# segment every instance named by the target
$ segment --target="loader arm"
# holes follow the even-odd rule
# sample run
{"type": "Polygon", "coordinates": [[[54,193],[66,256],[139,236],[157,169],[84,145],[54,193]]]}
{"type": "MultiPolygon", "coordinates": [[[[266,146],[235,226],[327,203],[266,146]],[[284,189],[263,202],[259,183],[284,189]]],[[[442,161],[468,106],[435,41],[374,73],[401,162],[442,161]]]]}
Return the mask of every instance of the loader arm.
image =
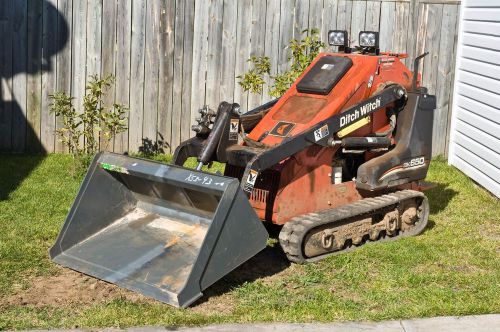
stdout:
{"type": "MultiPolygon", "coordinates": [[[[185,161],[190,157],[199,157],[202,152],[208,143],[208,135],[198,134],[196,136],[182,142],[175,150],[173,158],[173,164],[180,166],[184,165],[185,161]]],[[[277,98],[261,105],[239,116],[239,123],[241,127],[238,129],[247,133],[253,129],[269,110],[273,106],[280,100],[277,98]]],[[[216,152],[209,156],[210,161],[226,162],[225,149],[235,142],[228,142],[223,139],[219,139],[211,144],[216,145],[216,152]]],[[[227,137],[228,135],[231,118],[229,119],[218,119],[223,121],[226,123],[221,124],[225,129],[226,133],[222,136],[227,137]]],[[[235,119],[235,114],[233,114],[232,119],[235,119]]],[[[239,107],[239,105],[234,105],[234,107],[239,107]]]]}
{"type": "Polygon", "coordinates": [[[337,114],[317,124],[306,131],[296,136],[288,138],[280,144],[276,146],[255,154],[247,164],[242,179],[241,186],[243,190],[247,195],[251,194],[256,178],[260,172],[274,165],[314,144],[324,146],[334,146],[333,136],[341,130],[347,127],[394,102],[399,102],[402,108],[406,99],[406,93],[404,88],[399,85],[392,85],[379,93],[350,108],[343,112],[337,114]]]}

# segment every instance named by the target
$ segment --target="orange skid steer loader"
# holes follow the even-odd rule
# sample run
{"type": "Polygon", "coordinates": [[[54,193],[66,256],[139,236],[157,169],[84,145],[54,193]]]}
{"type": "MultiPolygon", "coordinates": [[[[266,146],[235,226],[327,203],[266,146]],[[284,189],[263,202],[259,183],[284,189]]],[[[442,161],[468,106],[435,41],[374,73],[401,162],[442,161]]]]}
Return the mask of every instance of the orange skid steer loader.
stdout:
{"type": "Polygon", "coordinates": [[[426,176],[431,158],[432,126],[436,99],[419,83],[418,64],[423,55],[415,58],[413,73],[400,61],[407,55],[379,52],[377,32],[360,32],[360,47],[348,47],[346,31],[329,31],[329,44],[339,46],[338,53],[321,53],[282,97],[243,114],[238,104],[221,102],[216,112],[206,107],[200,110],[200,117],[192,128],[197,135],[179,145],[175,152],[173,166],[111,153],[99,153],[93,161],[50,255],[56,263],[135,291],[175,306],[186,307],[202,296],[202,291],[263,249],[269,239],[264,223],[282,225],[278,240],[289,260],[297,263],[314,262],[327,256],[355,248],[369,242],[392,240],[421,233],[428,222],[429,207],[421,182],[426,176]],[[201,172],[201,167],[215,161],[227,164],[223,175],[201,172]],[[188,157],[198,157],[197,169],[183,168],[188,157]]]}

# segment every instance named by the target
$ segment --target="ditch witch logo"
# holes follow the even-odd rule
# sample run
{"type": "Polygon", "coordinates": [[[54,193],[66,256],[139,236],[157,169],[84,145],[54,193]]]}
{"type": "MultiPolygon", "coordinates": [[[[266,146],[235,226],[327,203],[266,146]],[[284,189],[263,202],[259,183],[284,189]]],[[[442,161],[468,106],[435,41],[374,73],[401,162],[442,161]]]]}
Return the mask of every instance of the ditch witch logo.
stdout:
{"type": "Polygon", "coordinates": [[[354,111],[344,115],[340,118],[340,126],[341,128],[364,117],[372,112],[381,106],[381,99],[379,96],[375,101],[367,103],[355,109],[354,111]]]}
{"type": "Polygon", "coordinates": [[[270,135],[281,137],[286,137],[291,131],[294,128],[295,124],[290,122],[281,121],[276,124],[276,126],[269,132],[269,136],[270,135]]]}

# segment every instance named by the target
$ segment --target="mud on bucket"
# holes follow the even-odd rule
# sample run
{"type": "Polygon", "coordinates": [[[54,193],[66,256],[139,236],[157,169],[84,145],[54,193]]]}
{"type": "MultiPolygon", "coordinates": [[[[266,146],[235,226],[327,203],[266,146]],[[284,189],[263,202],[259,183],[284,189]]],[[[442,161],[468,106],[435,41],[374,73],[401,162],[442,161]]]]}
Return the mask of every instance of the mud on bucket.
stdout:
{"type": "Polygon", "coordinates": [[[266,247],[268,234],[241,190],[237,179],[192,170],[110,153],[103,153],[95,157],[55,244],[50,251],[50,256],[56,263],[176,306],[186,307],[200,297],[203,290],[266,247]]]}

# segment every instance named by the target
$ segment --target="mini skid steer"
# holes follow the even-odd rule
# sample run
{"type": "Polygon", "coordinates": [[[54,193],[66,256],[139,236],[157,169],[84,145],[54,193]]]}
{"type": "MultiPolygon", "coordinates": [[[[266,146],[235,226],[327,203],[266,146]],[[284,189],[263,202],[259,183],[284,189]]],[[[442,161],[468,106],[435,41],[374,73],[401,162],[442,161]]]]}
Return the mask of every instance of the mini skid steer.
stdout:
{"type": "Polygon", "coordinates": [[[290,261],[298,263],[312,262],[371,242],[392,240],[421,233],[428,223],[429,203],[422,192],[431,157],[433,114],[437,99],[419,84],[418,64],[425,54],[415,58],[413,73],[401,62],[405,54],[381,53],[378,47],[378,33],[365,31],[359,34],[360,46],[349,48],[345,31],[329,31],[328,43],[339,47],[338,53],[321,53],[282,97],[243,114],[238,103],[221,102],[216,112],[207,107],[200,110],[200,117],[192,128],[196,135],[176,148],[172,166],[113,153],[98,153],[92,163],[50,255],[56,263],[135,291],[175,306],[186,307],[202,296],[202,291],[266,247],[268,236],[264,223],[280,225],[279,243],[290,261]],[[226,163],[224,175],[203,172],[200,167],[214,162],[226,163]],[[192,170],[182,166],[189,157],[197,157],[198,167],[192,170]]]}

